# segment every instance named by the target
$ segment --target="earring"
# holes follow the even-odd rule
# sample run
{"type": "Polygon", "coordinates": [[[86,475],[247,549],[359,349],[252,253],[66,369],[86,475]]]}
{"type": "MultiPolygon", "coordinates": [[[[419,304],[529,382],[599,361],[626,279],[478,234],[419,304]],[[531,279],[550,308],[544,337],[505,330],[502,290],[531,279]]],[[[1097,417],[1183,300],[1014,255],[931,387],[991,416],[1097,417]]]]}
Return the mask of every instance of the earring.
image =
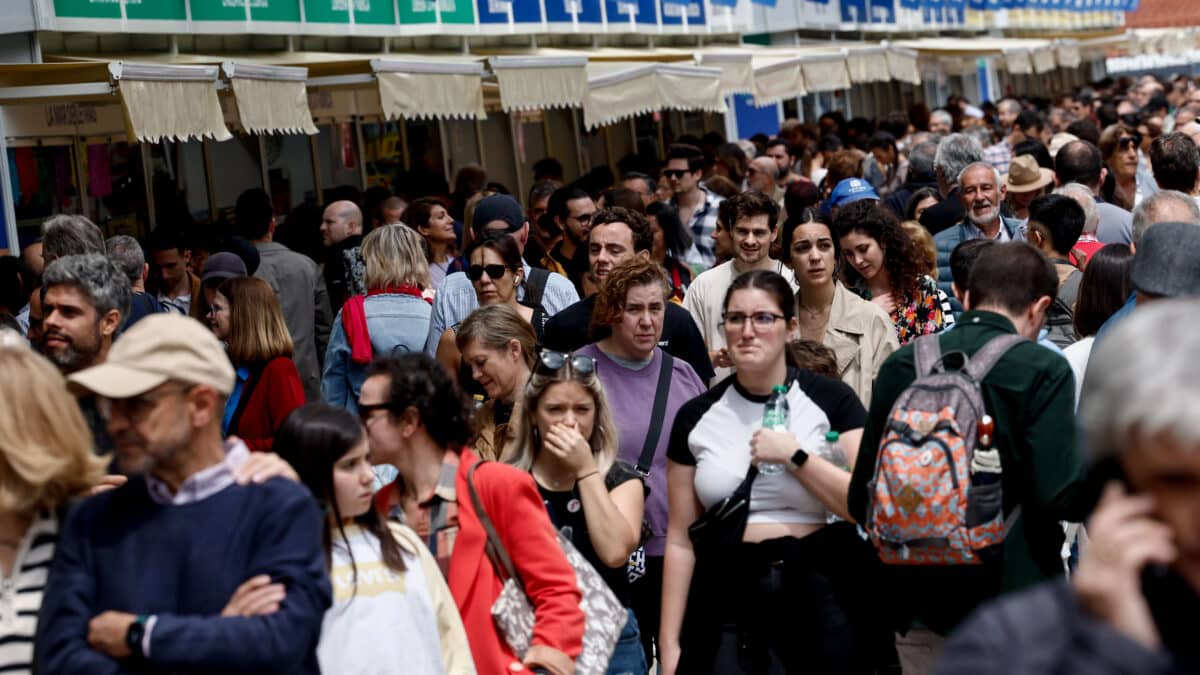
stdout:
{"type": "Polygon", "coordinates": [[[520,285],[520,279],[518,278],[514,278],[514,286],[516,287],[520,285]]]}

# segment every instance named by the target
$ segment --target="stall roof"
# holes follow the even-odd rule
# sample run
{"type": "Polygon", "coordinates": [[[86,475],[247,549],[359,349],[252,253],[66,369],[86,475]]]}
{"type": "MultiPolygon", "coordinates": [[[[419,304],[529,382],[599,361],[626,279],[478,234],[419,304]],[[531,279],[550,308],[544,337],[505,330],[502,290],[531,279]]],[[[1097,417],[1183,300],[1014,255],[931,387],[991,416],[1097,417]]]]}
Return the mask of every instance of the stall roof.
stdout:
{"type": "Polygon", "coordinates": [[[587,64],[588,90],[583,109],[585,127],[591,129],[644,113],[663,109],[694,111],[724,112],[725,108],[721,85],[721,69],[672,63],[598,62],[587,64]]]}

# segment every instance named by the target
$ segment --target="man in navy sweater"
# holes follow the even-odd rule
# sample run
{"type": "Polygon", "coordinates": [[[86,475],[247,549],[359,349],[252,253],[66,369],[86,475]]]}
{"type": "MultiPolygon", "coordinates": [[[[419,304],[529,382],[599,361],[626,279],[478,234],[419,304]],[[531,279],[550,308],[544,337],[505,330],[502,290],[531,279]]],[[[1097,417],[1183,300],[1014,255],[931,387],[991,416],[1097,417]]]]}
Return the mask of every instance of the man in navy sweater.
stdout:
{"type": "Polygon", "coordinates": [[[126,672],[319,673],[315,652],[322,619],[332,600],[321,541],[322,515],[305,487],[280,478],[245,486],[235,484],[234,472],[250,456],[245,444],[223,442],[220,430],[226,400],[234,388],[234,371],[218,340],[197,321],[180,315],[156,314],[137,323],[114,344],[106,363],[71,375],[71,385],[98,395],[122,470],[134,476],[124,485],[86,500],[65,520],[41,609],[35,655],[40,673],[100,675],[126,672]]]}

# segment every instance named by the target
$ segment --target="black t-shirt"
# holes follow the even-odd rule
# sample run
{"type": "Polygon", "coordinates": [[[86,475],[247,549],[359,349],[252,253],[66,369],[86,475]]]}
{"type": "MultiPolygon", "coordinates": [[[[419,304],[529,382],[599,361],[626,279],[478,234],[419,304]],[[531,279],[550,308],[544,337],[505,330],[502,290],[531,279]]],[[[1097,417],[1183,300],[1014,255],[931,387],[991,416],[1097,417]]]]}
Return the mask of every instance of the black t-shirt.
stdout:
{"type": "MultiPolygon", "coordinates": [[[[600,561],[590,539],[577,485],[568,491],[552,491],[538,484],[538,489],[552,522],[557,529],[564,532],[580,553],[598,572],[624,606],[630,606],[631,598],[626,567],[610,568],[600,561]]],[[[615,462],[605,477],[606,488],[610,491],[616,487],[631,480],[642,481],[641,477],[632,466],[622,462],[615,462]]]]}
{"type": "MultiPolygon", "coordinates": [[[[663,350],[689,363],[702,381],[709,382],[715,375],[706,346],[695,322],[689,313],[675,303],[667,302],[665,309],[662,333],[659,345],[663,350]]],[[[596,302],[595,296],[590,296],[562,310],[546,322],[542,339],[542,346],[553,351],[570,352],[610,336],[612,331],[604,325],[589,333],[591,321],[596,302]]]]}

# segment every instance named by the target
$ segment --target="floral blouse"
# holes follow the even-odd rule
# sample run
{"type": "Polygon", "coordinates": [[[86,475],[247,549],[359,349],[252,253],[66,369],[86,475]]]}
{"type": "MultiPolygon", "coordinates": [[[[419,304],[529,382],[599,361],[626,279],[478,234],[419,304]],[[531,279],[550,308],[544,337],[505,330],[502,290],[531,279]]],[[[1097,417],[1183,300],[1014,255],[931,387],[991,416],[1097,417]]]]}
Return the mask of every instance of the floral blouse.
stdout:
{"type": "MultiPolygon", "coordinates": [[[[948,296],[938,287],[936,281],[924,275],[913,298],[898,298],[890,317],[895,325],[898,341],[901,346],[922,335],[937,333],[953,325],[954,319],[948,296]]],[[[869,301],[870,293],[864,290],[861,294],[869,301]]]]}

